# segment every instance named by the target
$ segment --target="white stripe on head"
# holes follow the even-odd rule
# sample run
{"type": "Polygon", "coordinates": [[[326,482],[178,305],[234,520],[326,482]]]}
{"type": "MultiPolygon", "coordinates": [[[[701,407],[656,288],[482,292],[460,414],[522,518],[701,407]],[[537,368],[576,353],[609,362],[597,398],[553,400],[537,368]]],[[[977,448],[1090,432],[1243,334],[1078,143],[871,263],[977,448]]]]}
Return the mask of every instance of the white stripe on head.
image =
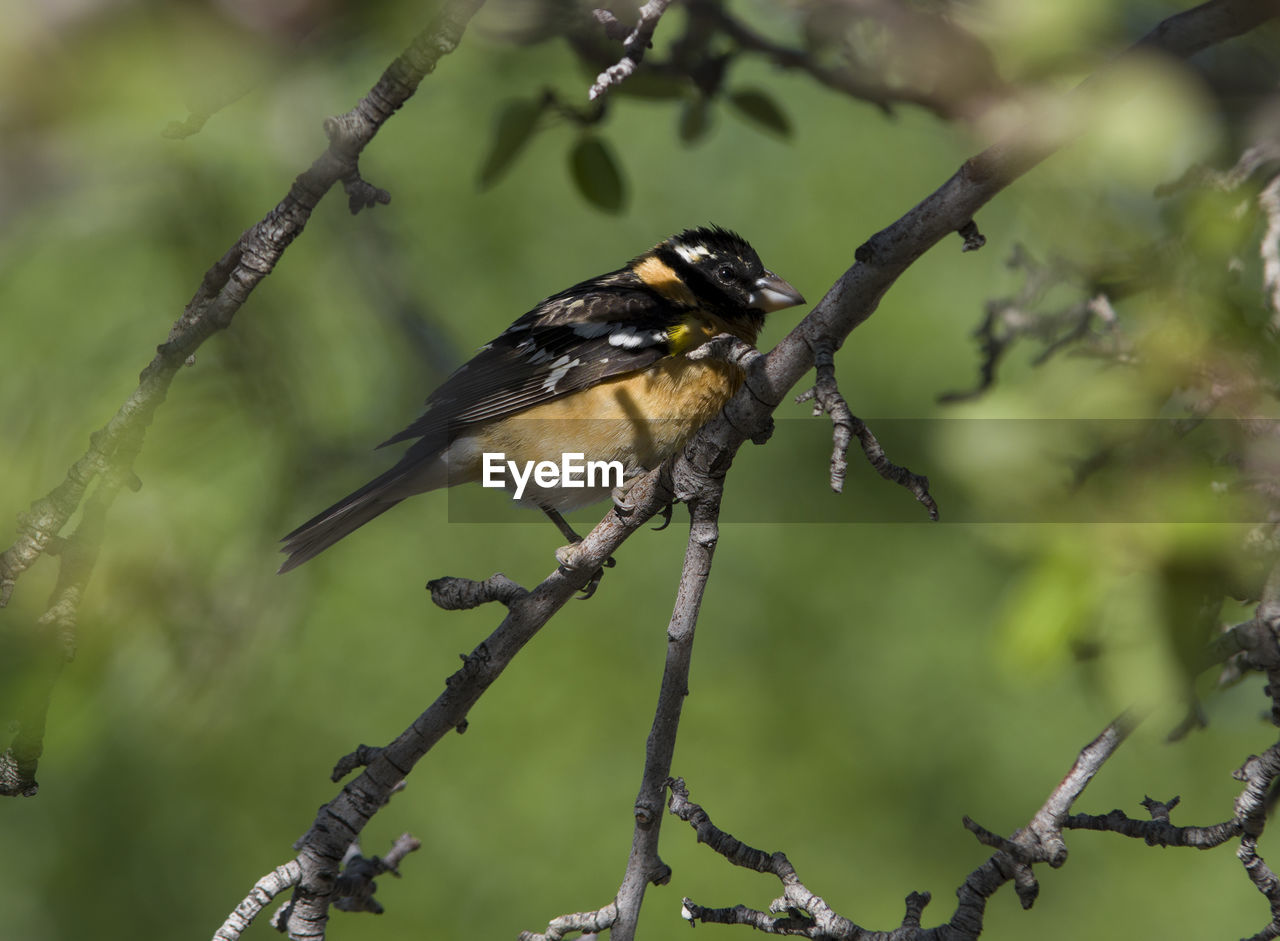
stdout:
{"type": "Polygon", "coordinates": [[[673,247],[677,254],[687,262],[691,264],[695,264],[710,254],[709,250],[702,244],[689,245],[678,241],[673,247]]]}

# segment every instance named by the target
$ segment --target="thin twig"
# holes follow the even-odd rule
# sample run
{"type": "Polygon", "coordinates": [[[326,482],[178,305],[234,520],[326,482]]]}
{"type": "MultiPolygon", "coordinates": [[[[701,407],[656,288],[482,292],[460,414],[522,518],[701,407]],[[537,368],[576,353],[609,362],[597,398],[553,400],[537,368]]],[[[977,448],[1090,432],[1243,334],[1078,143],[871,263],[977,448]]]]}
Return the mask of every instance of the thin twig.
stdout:
{"type": "MultiPolygon", "coordinates": [[[[624,53],[618,62],[599,74],[589,91],[588,98],[593,101],[611,86],[619,83],[634,73],[651,42],[656,27],[672,0],[649,0],[640,8],[636,25],[626,36],[624,43],[624,53]]],[[[602,24],[611,38],[617,38],[624,28],[608,10],[598,9],[592,12],[598,22],[602,24]]]]}
{"type": "Polygon", "coordinates": [[[796,397],[797,404],[814,400],[813,415],[829,414],[833,427],[833,449],[830,464],[830,487],[836,493],[842,493],[847,471],[847,453],[852,437],[857,438],[867,460],[880,476],[909,490],[927,510],[931,521],[939,520],[939,509],[929,490],[929,479],[889,460],[878,440],[865,423],[853,413],[839,390],[835,375],[833,354],[829,344],[821,342],[815,353],[816,382],[813,387],[796,397]]]}
{"type": "Polygon", "coordinates": [[[635,822],[632,845],[623,879],[613,903],[595,912],[561,916],[551,921],[545,934],[522,933],[522,941],[554,941],[563,929],[589,919],[595,930],[609,929],[611,941],[630,941],[635,937],[642,903],[648,884],[665,885],[672,873],[657,852],[665,792],[667,788],[684,699],[687,693],[696,624],[718,539],[718,523],[722,478],[714,478],[687,499],[690,508],[691,524],[682,573],[667,631],[667,654],[657,706],[646,747],[646,755],[641,784],[634,807],[635,822]]]}
{"type": "Polygon", "coordinates": [[[297,860],[291,860],[260,879],[255,884],[249,894],[235,909],[213,935],[213,941],[238,941],[251,924],[273,899],[284,891],[297,885],[301,877],[302,868],[297,860]]]}
{"type": "Polygon", "coordinates": [[[1061,838],[1061,826],[1070,807],[1127,735],[1132,722],[1121,716],[1080,752],[1073,766],[1028,825],[1006,839],[965,818],[965,825],[985,844],[996,848],[996,852],[966,878],[957,891],[959,902],[950,922],[927,930],[920,927],[921,913],[931,895],[912,892],[907,899],[906,914],[900,927],[889,931],[872,931],[833,911],[824,899],[805,885],[784,852],[769,853],[745,844],[714,825],[703,808],[689,800],[683,779],[672,780],[670,811],[693,826],[699,843],[704,843],[735,866],[773,875],[782,885],[783,895],[771,903],[767,912],[742,905],[711,909],[684,898],[682,915],[691,922],[744,925],[769,933],[794,935],[826,941],[971,941],[982,934],[987,899],[1004,883],[1012,881],[1026,908],[1033,902],[1039,889],[1031,867],[1038,862],[1060,867],[1066,859],[1066,848],[1061,838]]]}
{"type": "Polygon", "coordinates": [[[1105,815],[1073,814],[1064,822],[1064,828],[1107,831],[1142,840],[1152,846],[1189,847],[1200,849],[1209,849],[1220,845],[1241,834],[1239,821],[1231,820],[1208,826],[1174,826],[1166,819],[1142,820],[1131,818],[1118,808],[1105,815]]]}

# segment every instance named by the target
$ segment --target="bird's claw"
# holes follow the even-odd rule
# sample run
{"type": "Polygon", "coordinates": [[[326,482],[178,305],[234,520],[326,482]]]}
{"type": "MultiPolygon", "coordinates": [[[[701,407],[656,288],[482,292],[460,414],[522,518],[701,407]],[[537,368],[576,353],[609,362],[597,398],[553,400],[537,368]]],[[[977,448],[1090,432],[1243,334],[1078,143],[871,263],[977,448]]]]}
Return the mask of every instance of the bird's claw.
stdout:
{"type": "Polygon", "coordinates": [[[635,510],[636,504],[628,499],[631,490],[641,477],[633,477],[612,490],[611,497],[615,511],[621,516],[627,516],[635,510]]]}
{"type": "MultiPolygon", "coordinates": [[[[581,593],[578,600],[586,600],[594,595],[604,575],[604,568],[615,568],[616,562],[612,557],[608,557],[603,562],[600,568],[597,568],[585,585],[580,589],[581,593]]],[[[567,572],[575,572],[574,557],[578,542],[557,548],[555,555],[558,564],[567,572]]]]}
{"type": "Polygon", "coordinates": [[[588,600],[594,595],[603,577],[603,569],[597,569],[596,571],[588,581],[580,590],[580,594],[577,600],[588,600]]]}
{"type": "MultiPolygon", "coordinates": [[[[612,491],[611,496],[615,510],[619,516],[629,516],[636,508],[636,504],[628,498],[630,491],[641,477],[633,477],[612,491]]],[[[673,509],[673,504],[668,504],[659,511],[663,519],[661,525],[655,527],[653,531],[662,531],[671,524],[673,509]]]]}

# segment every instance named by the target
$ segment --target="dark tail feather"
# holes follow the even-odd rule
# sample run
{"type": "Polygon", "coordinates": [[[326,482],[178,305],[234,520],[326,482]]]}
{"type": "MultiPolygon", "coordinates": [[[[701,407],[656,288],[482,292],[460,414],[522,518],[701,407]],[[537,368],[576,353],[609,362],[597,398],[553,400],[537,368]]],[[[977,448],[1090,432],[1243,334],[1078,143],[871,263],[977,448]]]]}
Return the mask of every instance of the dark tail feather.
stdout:
{"type": "Polygon", "coordinates": [[[405,476],[405,468],[402,464],[395,467],[315,516],[284,537],[281,551],[289,555],[277,572],[285,573],[314,557],[327,548],[400,502],[404,496],[388,496],[387,491],[405,476]]]}

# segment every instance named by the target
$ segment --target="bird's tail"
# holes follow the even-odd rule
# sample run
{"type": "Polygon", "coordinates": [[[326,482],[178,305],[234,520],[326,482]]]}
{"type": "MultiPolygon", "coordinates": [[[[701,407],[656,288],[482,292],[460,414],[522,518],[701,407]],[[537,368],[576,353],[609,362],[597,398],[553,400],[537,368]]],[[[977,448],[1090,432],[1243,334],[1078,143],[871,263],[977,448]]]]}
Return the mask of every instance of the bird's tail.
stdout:
{"type": "Polygon", "coordinates": [[[383,474],[318,514],[284,537],[281,551],[288,556],[277,572],[284,573],[311,559],[327,548],[402,501],[408,494],[401,485],[409,469],[403,461],[383,474]]]}

